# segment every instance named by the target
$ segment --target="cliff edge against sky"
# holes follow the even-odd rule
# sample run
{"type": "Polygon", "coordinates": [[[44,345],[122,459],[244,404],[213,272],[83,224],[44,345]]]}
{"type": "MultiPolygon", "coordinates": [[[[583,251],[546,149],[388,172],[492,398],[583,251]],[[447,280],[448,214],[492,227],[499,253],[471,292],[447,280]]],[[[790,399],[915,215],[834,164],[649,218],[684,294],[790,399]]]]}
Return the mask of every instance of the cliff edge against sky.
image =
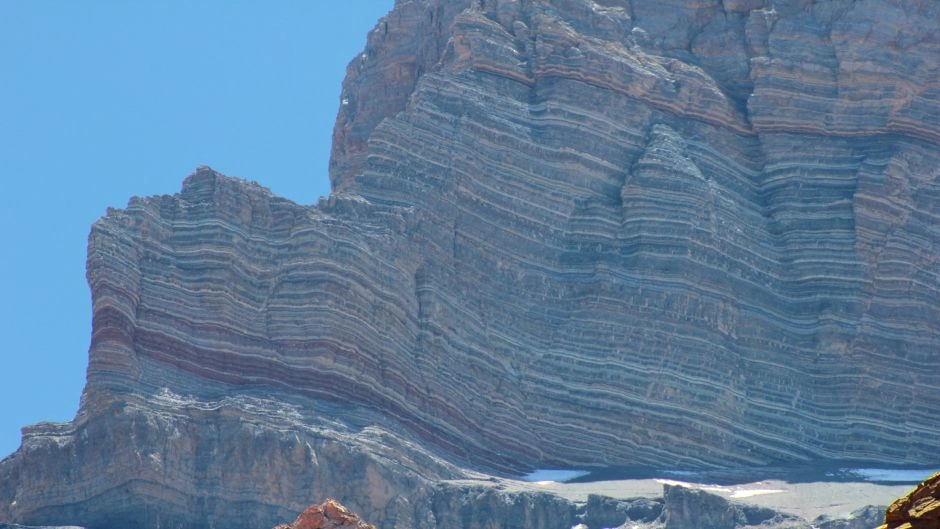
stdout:
{"type": "Polygon", "coordinates": [[[88,268],[94,315],[87,383],[75,421],[26,428],[22,448],[0,464],[0,520],[39,524],[69,523],[95,527],[270,527],[322,498],[335,497],[381,527],[455,527],[462,506],[510,519],[537,503],[545,519],[524,521],[524,527],[552,527],[551,520],[569,519],[571,506],[543,495],[493,496],[448,482],[470,472],[521,473],[539,467],[640,466],[693,469],[858,461],[879,465],[936,464],[940,440],[940,356],[940,5],[932,0],[714,0],[606,1],[404,0],[370,32],[366,49],[349,66],[334,134],[330,198],[311,208],[277,198],[263,188],[200,168],[177,195],[135,199],[96,222],[89,239],[88,268]]]}

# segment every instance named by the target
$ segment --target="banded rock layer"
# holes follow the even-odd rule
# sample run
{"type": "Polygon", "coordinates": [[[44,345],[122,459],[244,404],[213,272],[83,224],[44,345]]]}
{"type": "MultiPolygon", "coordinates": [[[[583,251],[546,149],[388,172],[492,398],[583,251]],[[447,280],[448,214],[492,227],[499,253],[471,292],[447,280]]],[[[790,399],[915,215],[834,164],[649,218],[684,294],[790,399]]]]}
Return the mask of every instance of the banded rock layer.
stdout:
{"type": "Polygon", "coordinates": [[[456,504],[488,514],[539,504],[543,519],[525,519],[525,528],[570,519],[572,506],[539,496],[503,501],[440,481],[465,477],[468,471],[520,472],[537,467],[636,466],[698,468],[853,460],[885,465],[935,462],[940,442],[940,356],[940,79],[940,6],[931,0],[889,0],[513,1],[403,0],[370,33],[365,52],[350,64],[335,129],[330,198],[311,208],[274,197],[264,189],[200,168],[177,195],[133,200],[126,209],[110,211],[91,231],[88,264],[94,311],[88,380],[79,414],[71,424],[26,428],[22,448],[0,465],[0,519],[30,523],[79,523],[93,527],[271,526],[319,498],[333,496],[383,527],[442,527],[456,504]]]}

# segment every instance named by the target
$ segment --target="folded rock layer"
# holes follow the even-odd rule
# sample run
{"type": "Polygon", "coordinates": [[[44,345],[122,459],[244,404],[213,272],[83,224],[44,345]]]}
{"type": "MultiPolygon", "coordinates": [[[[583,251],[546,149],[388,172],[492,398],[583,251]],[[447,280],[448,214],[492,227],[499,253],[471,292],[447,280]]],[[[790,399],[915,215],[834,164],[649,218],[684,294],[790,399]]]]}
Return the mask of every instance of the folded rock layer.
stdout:
{"type": "Polygon", "coordinates": [[[507,473],[554,467],[646,466],[691,469],[853,461],[884,465],[935,463],[940,443],[940,355],[940,5],[932,0],[759,0],[645,1],[402,0],[370,33],[365,51],[349,65],[334,135],[330,199],[305,207],[201,167],[177,195],[135,199],[96,222],[89,239],[88,272],[94,315],[87,386],[75,421],[26,428],[22,448],[0,464],[0,520],[37,524],[76,523],[93,527],[270,527],[319,498],[334,497],[383,527],[452,527],[457,504],[528,527],[551,527],[572,517],[570,505],[539,496],[501,499],[442,482],[467,476],[466,468],[507,473]],[[538,504],[544,519],[521,514],[538,504]]]}

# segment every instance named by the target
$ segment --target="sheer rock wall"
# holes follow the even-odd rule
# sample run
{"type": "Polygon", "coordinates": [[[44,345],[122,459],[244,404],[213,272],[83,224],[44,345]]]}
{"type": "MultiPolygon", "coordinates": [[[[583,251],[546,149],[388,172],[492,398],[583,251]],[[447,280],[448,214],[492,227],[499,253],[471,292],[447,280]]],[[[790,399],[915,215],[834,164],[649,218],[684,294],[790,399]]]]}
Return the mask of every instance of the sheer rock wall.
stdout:
{"type": "MultiPolygon", "coordinates": [[[[270,527],[322,497],[334,497],[383,527],[444,527],[454,502],[503,517],[522,500],[571,515],[571,506],[547,497],[493,500],[440,482],[468,476],[468,469],[512,473],[539,467],[654,466],[696,468],[852,460],[885,465],[935,462],[940,442],[940,356],[940,5],[930,0],[840,0],[478,1],[401,0],[370,34],[365,51],[350,64],[334,135],[330,199],[303,207],[203,167],[187,179],[179,195],[136,199],[97,222],[89,239],[88,275],[94,311],[88,382],[74,422],[26,428],[22,448],[0,464],[0,520],[37,524],[76,523],[92,527],[270,527]]],[[[550,527],[551,517],[521,521],[519,527],[550,527]]]]}

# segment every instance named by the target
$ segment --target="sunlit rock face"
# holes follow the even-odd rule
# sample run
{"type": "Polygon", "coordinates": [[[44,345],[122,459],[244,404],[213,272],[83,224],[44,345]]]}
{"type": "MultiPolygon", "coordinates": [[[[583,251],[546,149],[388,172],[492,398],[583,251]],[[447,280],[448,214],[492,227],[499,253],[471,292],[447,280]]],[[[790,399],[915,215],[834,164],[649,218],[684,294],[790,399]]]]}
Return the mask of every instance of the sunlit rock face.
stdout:
{"type": "Polygon", "coordinates": [[[362,521],[358,515],[350,511],[335,500],[329,499],[321,504],[311,506],[298,516],[293,523],[279,525],[273,529],[376,529],[375,526],[362,521]]]}
{"type": "Polygon", "coordinates": [[[371,31],[365,51],[349,65],[335,130],[331,171],[334,195],[315,206],[301,206],[203,167],[187,179],[178,195],[138,199],[98,221],[89,238],[88,272],[94,311],[88,380],[79,414],[71,424],[29,427],[20,450],[0,465],[0,519],[35,524],[74,523],[95,527],[269,527],[330,496],[382,527],[451,527],[487,516],[513,527],[555,527],[572,520],[572,505],[540,495],[516,497],[477,493],[442,480],[466,477],[466,469],[521,473],[539,467],[647,466],[689,469],[849,460],[887,465],[935,462],[940,444],[940,277],[940,5],[932,0],[800,1],[458,1],[404,0],[371,31]]]}
{"type": "Polygon", "coordinates": [[[897,529],[919,527],[930,527],[940,525],[940,472],[922,482],[904,497],[898,499],[889,506],[884,517],[884,524],[876,529],[897,529]]]}

